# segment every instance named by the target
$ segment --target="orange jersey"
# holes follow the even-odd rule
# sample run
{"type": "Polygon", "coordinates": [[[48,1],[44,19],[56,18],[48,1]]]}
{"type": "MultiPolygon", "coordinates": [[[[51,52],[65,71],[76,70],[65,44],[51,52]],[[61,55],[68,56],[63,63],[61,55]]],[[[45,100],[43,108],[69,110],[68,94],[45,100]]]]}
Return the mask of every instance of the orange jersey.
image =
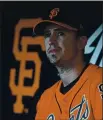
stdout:
{"type": "Polygon", "coordinates": [[[60,91],[60,87],[62,82],[61,80],[59,81],[54,85],[50,88],[45,91],[42,95],[37,105],[37,113],[35,119],[36,120],[103,120],[103,115],[102,117],[103,110],[102,112],[103,102],[103,92],[102,73],[102,68],[99,67],[95,65],[92,65],[90,64],[73,87],[65,94],[62,94],[60,91]]]}

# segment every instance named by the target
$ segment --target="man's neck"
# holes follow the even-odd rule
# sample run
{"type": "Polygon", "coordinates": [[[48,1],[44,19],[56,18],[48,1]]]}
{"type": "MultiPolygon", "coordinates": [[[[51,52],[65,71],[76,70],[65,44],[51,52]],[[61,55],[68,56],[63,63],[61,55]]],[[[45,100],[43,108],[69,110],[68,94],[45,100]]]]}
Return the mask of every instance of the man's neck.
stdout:
{"type": "Polygon", "coordinates": [[[80,74],[85,66],[84,62],[83,64],[82,64],[78,66],[79,65],[74,66],[64,67],[60,67],[56,66],[59,73],[59,75],[61,79],[63,82],[64,87],[65,87],[71,83],[75,80],[76,80],[76,79],[80,74]]]}

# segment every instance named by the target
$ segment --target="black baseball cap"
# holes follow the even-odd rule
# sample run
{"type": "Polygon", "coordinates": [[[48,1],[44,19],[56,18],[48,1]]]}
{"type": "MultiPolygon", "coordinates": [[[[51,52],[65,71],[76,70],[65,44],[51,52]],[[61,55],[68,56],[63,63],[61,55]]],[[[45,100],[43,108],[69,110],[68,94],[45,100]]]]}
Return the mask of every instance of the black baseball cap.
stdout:
{"type": "Polygon", "coordinates": [[[43,19],[33,28],[33,33],[35,33],[37,35],[42,35],[44,34],[44,30],[47,25],[51,24],[55,24],[65,28],[69,30],[72,30],[77,31],[80,36],[82,36],[86,35],[86,31],[85,33],[84,28],[82,21],[83,22],[81,18],[83,17],[81,13],[84,11],[82,11],[78,8],[79,9],[75,8],[71,8],[73,9],[71,10],[68,5],[64,6],[60,5],[62,6],[56,6],[58,7],[54,6],[56,7],[47,8],[46,12],[44,13],[45,15],[41,17],[42,16],[39,16],[43,19]]]}

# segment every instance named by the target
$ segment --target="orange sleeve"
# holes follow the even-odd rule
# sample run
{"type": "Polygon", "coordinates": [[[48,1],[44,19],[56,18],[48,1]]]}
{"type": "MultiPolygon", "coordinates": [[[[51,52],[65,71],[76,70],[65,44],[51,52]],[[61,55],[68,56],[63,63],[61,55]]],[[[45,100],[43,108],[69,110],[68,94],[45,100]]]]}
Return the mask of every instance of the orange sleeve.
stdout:
{"type": "MultiPolygon", "coordinates": [[[[101,92],[99,87],[103,84],[99,83],[101,84],[98,84],[96,90],[95,91],[95,95],[94,102],[95,100],[94,111],[94,116],[95,120],[103,120],[103,100],[102,95],[103,91],[101,92]]],[[[103,87],[102,85],[102,90],[103,88],[103,87]]]]}
{"type": "Polygon", "coordinates": [[[36,113],[35,120],[36,120],[42,119],[43,115],[42,117],[43,113],[44,105],[43,106],[43,102],[44,104],[43,99],[45,99],[45,91],[41,96],[37,104],[36,109],[36,113]]]}
{"type": "Polygon", "coordinates": [[[37,104],[36,111],[36,115],[35,120],[43,120],[41,119],[45,118],[45,113],[48,106],[49,106],[52,94],[52,92],[48,89],[44,91],[44,92],[41,96],[37,104]]]}
{"type": "Polygon", "coordinates": [[[55,90],[56,89],[59,82],[59,81],[56,83],[50,88],[44,91],[44,92],[41,96],[37,104],[36,111],[36,115],[35,120],[43,120],[44,117],[45,119],[45,112],[50,103],[50,102],[52,99],[51,98],[55,95],[53,94],[55,90]]]}
{"type": "Polygon", "coordinates": [[[91,102],[94,118],[96,120],[103,120],[103,89],[102,74],[102,70],[103,69],[99,70],[99,75],[98,72],[95,76],[94,74],[94,81],[91,88],[91,102]]]}

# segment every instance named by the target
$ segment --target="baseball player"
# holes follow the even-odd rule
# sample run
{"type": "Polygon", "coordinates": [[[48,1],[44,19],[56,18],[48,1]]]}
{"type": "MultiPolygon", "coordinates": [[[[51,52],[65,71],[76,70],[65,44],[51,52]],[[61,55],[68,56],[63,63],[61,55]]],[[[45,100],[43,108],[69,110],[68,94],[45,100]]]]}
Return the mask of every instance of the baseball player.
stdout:
{"type": "Polygon", "coordinates": [[[84,61],[83,54],[84,48],[87,42],[86,32],[85,34],[84,28],[81,22],[74,18],[75,22],[74,24],[73,21],[72,22],[70,15],[65,16],[67,11],[66,8],[62,9],[63,8],[55,7],[57,8],[52,8],[49,14],[48,13],[48,18],[47,20],[43,20],[39,23],[38,23],[34,29],[35,33],[39,35],[39,32],[44,35],[45,41],[44,39],[46,49],[46,53],[48,58],[52,64],[54,64],[58,71],[60,76],[61,80],[56,83],[50,88],[44,91],[37,105],[37,111],[36,115],[35,120],[103,120],[102,112],[103,93],[102,72],[102,68],[99,67],[95,65],[90,64],[86,64],[84,61]]]}

